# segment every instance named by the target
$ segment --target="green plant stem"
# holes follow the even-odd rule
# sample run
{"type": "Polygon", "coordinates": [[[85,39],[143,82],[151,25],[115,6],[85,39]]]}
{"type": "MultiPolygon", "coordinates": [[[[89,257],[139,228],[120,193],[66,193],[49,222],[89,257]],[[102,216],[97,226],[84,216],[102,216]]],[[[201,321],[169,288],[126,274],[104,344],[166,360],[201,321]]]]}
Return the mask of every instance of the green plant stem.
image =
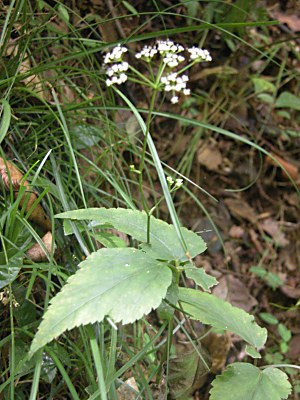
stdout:
{"type": "MultiPolygon", "coordinates": [[[[139,171],[140,172],[139,177],[139,188],[141,196],[143,206],[148,216],[149,214],[149,209],[144,195],[143,188],[143,169],[144,169],[146,153],[149,133],[152,115],[152,111],[153,111],[157,93],[157,89],[154,89],[151,97],[148,114],[147,113],[146,126],[146,130],[145,135],[142,152],[140,160],[139,171]]],[[[150,226],[147,226],[147,243],[150,243],[150,226]]]]}
{"type": "MultiPolygon", "coordinates": [[[[184,239],[180,228],[180,224],[170,192],[160,160],[155,146],[150,133],[148,130],[148,144],[153,161],[160,181],[165,198],[172,222],[176,231],[177,236],[182,248],[185,252],[187,257],[189,258],[189,254],[187,246],[184,239]]],[[[136,108],[131,102],[121,91],[116,88],[113,88],[126,103],[129,107],[135,116],[141,128],[145,135],[147,130],[144,120],[139,112],[136,108]]],[[[154,112],[158,115],[160,113],[154,112]]]]}
{"type": "Polygon", "coordinates": [[[63,365],[59,359],[53,351],[48,351],[51,358],[52,358],[60,372],[63,378],[63,379],[67,386],[69,390],[73,400],[80,400],[80,399],[72,382],[70,378],[63,365]]]}
{"type": "MultiPolygon", "coordinates": [[[[13,309],[13,300],[12,287],[10,282],[9,287],[9,297],[10,315],[11,335],[11,345],[10,364],[10,368],[12,374],[15,369],[15,339],[14,330],[13,309]]],[[[12,379],[10,385],[10,394],[11,400],[14,400],[15,396],[14,395],[14,379],[12,379]]]]}
{"type": "Polygon", "coordinates": [[[276,364],[272,365],[267,365],[259,367],[260,369],[273,368],[291,368],[300,370],[300,366],[295,365],[291,364],[276,364]]]}
{"type": "Polygon", "coordinates": [[[92,353],[94,359],[98,380],[98,386],[101,400],[107,400],[106,386],[105,381],[102,363],[100,355],[100,353],[97,341],[95,334],[94,329],[92,326],[88,326],[88,331],[90,338],[90,342],[92,353]]]}
{"type": "Polygon", "coordinates": [[[40,349],[35,356],[36,358],[36,362],[34,372],[33,381],[31,386],[31,390],[29,400],[35,400],[37,395],[39,385],[40,373],[41,373],[42,359],[43,349],[40,349]]]}

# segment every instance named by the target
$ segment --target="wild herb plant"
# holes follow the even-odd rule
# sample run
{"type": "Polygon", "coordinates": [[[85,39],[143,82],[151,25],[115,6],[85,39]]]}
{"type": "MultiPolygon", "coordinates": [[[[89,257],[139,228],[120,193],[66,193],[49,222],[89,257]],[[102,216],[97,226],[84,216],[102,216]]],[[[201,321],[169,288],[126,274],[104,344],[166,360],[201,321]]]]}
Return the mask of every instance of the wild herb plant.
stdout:
{"type": "MultiPolygon", "coordinates": [[[[120,151],[131,142],[119,133],[109,114],[116,107],[112,93],[105,90],[105,79],[100,78],[104,65],[95,55],[106,47],[97,30],[102,21],[97,15],[86,15],[76,27],[71,22],[76,13],[62,3],[12,1],[1,14],[2,29],[0,40],[1,121],[0,130],[1,156],[9,155],[19,167],[35,177],[31,183],[44,199],[44,206],[54,222],[54,213],[58,217],[53,235],[62,256],[57,262],[53,249],[47,255],[47,263],[33,263],[25,256],[30,241],[42,244],[38,234],[29,223],[25,209],[18,211],[19,198],[14,198],[12,189],[6,193],[1,182],[1,301],[3,305],[3,329],[0,343],[3,363],[0,391],[7,398],[35,399],[38,393],[54,398],[117,398],[116,388],[130,370],[138,377],[140,393],[136,393],[137,398],[154,398],[148,384],[154,376],[161,377],[165,359],[169,362],[172,332],[183,328],[184,318],[179,320],[174,310],[185,314],[186,319],[195,319],[209,325],[236,333],[249,344],[247,351],[255,357],[266,341],[266,331],[255,324],[253,317],[208,293],[217,280],[193,265],[193,257],[205,250],[205,244],[198,235],[181,227],[170,194],[182,184],[175,177],[166,179],[151,136],[153,118],[161,116],[201,131],[209,130],[246,144],[266,154],[265,149],[243,137],[203,121],[172,113],[172,104],[190,95],[185,67],[177,68],[183,54],[181,45],[174,45],[175,53],[159,58],[158,46],[145,48],[136,56],[150,72],[146,77],[129,63],[111,69],[111,63],[106,63],[108,84],[134,114],[144,134],[142,145],[129,147],[141,161],[140,165],[129,166],[135,179],[129,179],[125,172],[128,168],[120,151]],[[122,73],[137,84],[141,83],[151,94],[151,109],[136,109],[117,84],[127,79],[122,73]],[[165,198],[153,191],[154,204],[149,205],[143,195],[143,178],[150,173],[147,165],[156,166],[165,198]],[[173,225],[154,218],[164,198],[168,206],[173,225]],[[156,308],[161,320],[161,326],[151,325],[144,315],[156,308]],[[117,236],[106,231],[109,226],[132,237],[129,246],[117,236]],[[202,291],[183,288],[181,277],[191,278],[202,291]],[[137,211],[138,200],[131,189],[139,186],[144,212],[137,211]],[[159,103],[165,95],[170,105],[170,112],[159,111],[159,103]],[[90,159],[83,150],[95,145],[97,162],[90,159]],[[82,210],[89,203],[100,204],[102,208],[82,210]],[[45,311],[45,318],[34,340],[33,335],[45,311]],[[63,90],[69,87],[75,94],[71,101],[63,90]],[[47,312],[49,300],[63,285],[63,291],[55,296],[47,312]],[[95,239],[107,248],[96,251],[95,239]],[[117,321],[131,322],[138,318],[132,325],[116,325],[117,321]],[[122,351],[122,366],[116,361],[121,347],[122,351]],[[84,29],[92,33],[92,39],[85,37],[84,29]],[[160,366],[156,355],[159,350],[162,354],[160,366]],[[79,328],[60,336],[65,331],[75,326],[79,328]],[[64,220],[64,233],[60,228],[60,218],[64,220]],[[97,176],[89,182],[89,172],[97,176]],[[31,358],[27,356],[32,339],[31,358]],[[73,218],[90,222],[72,222],[73,218]],[[70,214],[57,214],[71,209],[70,214]],[[123,207],[113,210],[112,204],[123,207]],[[83,168],[78,160],[87,162],[83,168]]],[[[235,363],[214,381],[211,399],[250,398],[254,382],[258,382],[256,396],[262,399],[278,399],[287,397],[289,390],[285,375],[273,366],[259,369],[249,363],[235,363]]],[[[206,35],[214,14],[219,16],[219,2],[212,2],[207,9],[207,25],[191,14],[186,16],[190,31],[206,35]]],[[[229,30],[244,28],[248,25],[221,19],[218,27],[232,49],[236,38],[229,30]]],[[[193,141],[186,149],[187,159],[182,161],[181,175],[190,170],[194,150],[193,141]]],[[[148,38],[158,38],[186,31],[181,28],[148,33],[148,38]]],[[[195,345],[195,364],[202,357],[205,372],[210,370],[201,348],[195,345]]],[[[179,15],[171,9],[148,16],[153,19],[179,15]]],[[[246,20],[240,3],[233,6],[235,20],[246,20]]],[[[202,210],[200,200],[186,186],[181,186],[202,210]]],[[[259,50],[261,57],[273,57],[271,48],[264,51],[259,50]]],[[[137,32],[133,41],[145,40],[145,36],[137,32]]],[[[194,50],[207,61],[209,54],[194,50]]],[[[207,95],[205,99],[207,109],[213,104],[207,95]]],[[[263,27],[265,22],[259,21],[250,24],[263,27]]],[[[242,87],[239,97],[246,97],[242,87]]],[[[128,18],[135,14],[130,8],[128,18]]]]}
{"type": "MultiPolygon", "coordinates": [[[[111,227],[130,236],[136,246],[119,245],[112,237],[112,246],[92,252],[79,264],[79,268],[59,293],[52,299],[30,349],[31,356],[65,331],[81,325],[101,323],[106,319],[114,330],[118,330],[117,323],[128,324],[140,319],[152,310],[161,311],[162,326],[168,326],[170,338],[173,327],[175,309],[181,311],[185,316],[224,331],[228,330],[239,336],[247,343],[246,352],[254,358],[260,358],[259,350],[263,348],[267,338],[267,331],[257,325],[252,316],[209,293],[211,287],[218,283],[214,277],[206,274],[203,268],[196,268],[192,258],[205,251],[206,245],[200,236],[180,226],[171,195],[172,190],[178,189],[182,184],[181,180],[166,179],[151,134],[151,125],[158,92],[171,92],[171,103],[178,103],[178,94],[189,95],[190,91],[187,87],[188,77],[185,73],[195,62],[212,61],[208,51],[193,47],[189,49],[191,63],[181,66],[185,59],[183,55],[184,47],[171,41],[159,41],[154,47],[146,46],[135,57],[144,61],[148,67],[148,76],[143,75],[122,58],[128,49],[120,44],[103,58],[108,65],[106,85],[113,88],[135,115],[144,134],[144,143],[139,167],[132,166],[132,170],[137,172],[144,211],[116,208],[89,208],[57,214],[55,218],[64,218],[65,235],[73,234],[74,226],[67,220],[90,221],[86,228],[91,229],[91,237],[100,238],[104,228],[111,227]],[[161,199],[150,210],[143,192],[143,174],[147,145],[150,150],[163,190],[173,224],[169,224],[152,216],[161,199]],[[128,80],[150,87],[152,91],[150,105],[145,123],[140,113],[117,86],[128,80]],[[181,286],[181,274],[195,282],[195,290],[181,286]],[[157,66],[152,62],[156,57],[159,62],[157,66]]],[[[255,393],[256,399],[284,399],[288,397],[291,388],[286,374],[274,366],[257,367],[249,363],[238,362],[228,366],[224,373],[216,378],[212,384],[211,399],[252,398],[248,393],[255,393]]],[[[88,331],[97,372],[99,388],[97,392],[102,399],[107,399],[113,382],[105,380],[105,373],[96,343],[96,328],[90,325],[88,331]]],[[[210,367],[203,360],[208,372],[210,367]]],[[[168,339],[167,348],[172,343],[168,339]]],[[[160,361],[167,361],[167,356],[160,361]]],[[[78,225],[79,232],[83,227],[78,225]]]]}

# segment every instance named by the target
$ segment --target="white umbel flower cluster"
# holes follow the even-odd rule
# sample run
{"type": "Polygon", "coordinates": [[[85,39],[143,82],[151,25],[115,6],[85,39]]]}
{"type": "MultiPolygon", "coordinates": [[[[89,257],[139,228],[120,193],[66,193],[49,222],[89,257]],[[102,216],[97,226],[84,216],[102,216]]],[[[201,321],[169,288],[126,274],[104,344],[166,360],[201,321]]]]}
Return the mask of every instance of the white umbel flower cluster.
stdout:
{"type": "Polygon", "coordinates": [[[168,67],[172,68],[176,67],[182,62],[185,60],[185,57],[177,53],[184,51],[184,47],[178,44],[176,44],[172,41],[168,40],[166,41],[158,41],[157,44],[157,49],[159,53],[163,56],[163,61],[168,67]]]}
{"type": "Polygon", "coordinates": [[[161,82],[163,86],[164,91],[168,92],[172,92],[173,95],[171,99],[171,103],[173,104],[178,103],[179,99],[176,93],[182,93],[185,95],[190,95],[190,91],[191,90],[186,87],[188,80],[189,80],[187,75],[178,76],[178,73],[175,72],[171,73],[166,76],[162,76],[161,78],[161,82]]]}
{"type": "Polygon", "coordinates": [[[120,45],[117,45],[117,46],[113,48],[112,52],[107,53],[104,58],[104,63],[107,64],[122,61],[123,54],[129,50],[127,48],[120,45]]]}
{"type": "Polygon", "coordinates": [[[120,85],[125,82],[128,78],[126,72],[130,65],[126,62],[122,61],[123,56],[128,50],[127,48],[120,45],[117,45],[113,50],[105,55],[104,60],[105,64],[115,63],[108,68],[107,67],[106,73],[109,77],[106,81],[106,85],[109,86],[116,84],[120,85]]]}
{"type": "Polygon", "coordinates": [[[125,82],[128,78],[126,74],[124,73],[128,70],[129,64],[126,62],[122,62],[120,63],[114,64],[109,68],[108,68],[106,72],[109,77],[106,81],[107,86],[110,86],[114,84],[119,84],[119,85],[125,82]]]}
{"type": "Polygon", "coordinates": [[[144,46],[142,50],[138,53],[136,53],[135,57],[139,59],[142,59],[148,62],[150,62],[152,59],[157,53],[158,52],[155,46],[154,47],[150,46],[144,46]]]}
{"type": "Polygon", "coordinates": [[[184,47],[183,46],[179,44],[175,44],[173,41],[167,40],[165,41],[157,41],[157,50],[158,50],[160,54],[164,55],[171,52],[172,53],[178,53],[184,51],[184,47]]]}
{"type": "MultiPolygon", "coordinates": [[[[191,89],[187,88],[188,76],[181,73],[197,62],[210,62],[212,58],[208,50],[197,47],[186,48],[179,44],[177,44],[170,40],[164,40],[162,41],[157,41],[154,46],[145,45],[140,52],[136,53],[135,57],[150,63],[156,55],[159,60],[162,70],[167,75],[161,76],[160,81],[161,84],[160,89],[173,94],[170,100],[173,105],[179,101],[179,94],[189,95],[191,89]],[[179,64],[185,61],[184,51],[188,52],[190,56],[189,60],[190,64],[178,71],[179,64]],[[169,72],[176,67],[177,72],[169,72]]],[[[106,85],[109,86],[116,84],[120,85],[128,79],[126,72],[130,67],[131,72],[139,73],[134,68],[129,66],[127,62],[123,61],[123,55],[129,50],[121,45],[117,45],[113,50],[105,55],[104,60],[104,64],[111,64],[106,71],[108,77],[106,80],[106,85]]],[[[149,81],[145,77],[144,81],[149,85],[149,81]]]]}
{"type": "Polygon", "coordinates": [[[205,61],[209,62],[212,61],[212,58],[208,50],[199,48],[194,46],[191,48],[189,48],[187,49],[190,54],[190,60],[197,61],[205,61]]]}

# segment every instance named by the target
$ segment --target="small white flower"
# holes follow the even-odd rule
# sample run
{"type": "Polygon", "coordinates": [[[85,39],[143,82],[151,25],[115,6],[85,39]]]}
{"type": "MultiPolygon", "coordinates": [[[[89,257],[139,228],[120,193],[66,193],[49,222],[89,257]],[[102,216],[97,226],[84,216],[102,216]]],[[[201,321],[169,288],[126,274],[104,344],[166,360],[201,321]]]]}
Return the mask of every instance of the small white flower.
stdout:
{"type": "Polygon", "coordinates": [[[127,71],[129,67],[129,66],[128,62],[122,62],[119,66],[119,71],[127,71]]]}
{"type": "Polygon", "coordinates": [[[161,77],[161,82],[163,85],[163,90],[166,92],[172,92],[171,104],[176,104],[179,100],[178,96],[174,93],[178,93],[182,92],[185,96],[190,94],[190,89],[186,88],[187,83],[189,79],[187,75],[178,76],[178,72],[168,73],[170,74],[161,77]]]}
{"type": "Polygon", "coordinates": [[[183,187],[183,179],[179,178],[177,180],[176,178],[175,184],[175,188],[177,188],[177,189],[181,187],[182,185],[183,187]]]}
{"type": "Polygon", "coordinates": [[[169,176],[166,178],[169,184],[172,185],[174,184],[174,181],[172,177],[170,176],[169,176]]]}
{"type": "Polygon", "coordinates": [[[203,61],[208,61],[206,62],[212,61],[212,58],[208,50],[199,48],[194,46],[192,48],[188,48],[188,52],[190,53],[190,60],[195,60],[200,62],[203,61]]]}
{"type": "Polygon", "coordinates": [[[154,47],[150,46],[144,46],[142,50],[134,56],[139,59],[141,59],[139,58],[146,60],[144,61],[150,62],[153,57],[157,54],[157,50],[155,46],[154,47]]]}
{"type": "Polygon", "coordinates": [[[106,64],[118,61],[121,61],[122,58],[124,53],[128,51],[128,49],[127,48],[120,45],[115,46],[112,51],[107,53],[106,54],[104,58],[104,63],[106,64]]]}
{"type": "Polygon", "coordinates": [[[119,78],[122,84],[123,83],[128,79],[128,78],[126,74],[125,73],[121,73],[119,78]]]}

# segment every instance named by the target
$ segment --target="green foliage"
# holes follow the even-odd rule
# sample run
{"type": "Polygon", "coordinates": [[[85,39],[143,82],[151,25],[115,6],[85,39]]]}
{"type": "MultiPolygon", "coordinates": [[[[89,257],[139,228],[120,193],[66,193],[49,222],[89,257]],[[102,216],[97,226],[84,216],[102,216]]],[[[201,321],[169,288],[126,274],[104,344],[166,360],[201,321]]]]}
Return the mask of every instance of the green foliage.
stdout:
{"type": "Polygon", "coordinates": [[[143,252],[132,248],[112,249],[101,249],[93,253],[84,261],[80,264],[80,268],[75,274],[69,278],[67,283],[59,294],[51,300],[51,305],[47,311],[31,346],[31,354],[62,333],[82,324],[88,324],[102,321],[105,316],[109,316],[116,322],[131,323],[158,307],[164,297],[172,280],[172,272],[167,266],[148,256],[143,252]]]}
{"type": "Polygon", "coordinates": [[[288,92],[284,91],[286,92],[282,92],[278,98],[275,103],[275,107],[282,108],[291,108],[291,109],[300,111],[300,98],[289,92],[288,92]]]}
{"type": "MultiPolygon", "coordinates": [[[[163,260],[177,260],[183,262],[188,260],[186,255],[179,242],[174,226],[168,224],[151,216],[149,221],[150,237],[150,245],[146,244],[147,240],[147,232],[148,222],[146,213],[138,211],[125,209],[121,209],[89,208],[91,209],[70,211],[56,215],[56,218],[69,218],[77,220],[89,220],[93,221],[93,226],[107,224],[111,224],[114,228],[131,236],[137,240],[145,243],[142,247],[151,257],[163,260]]],[[[184,239],[188,245],[189,254],[192,258],[206,250],[206,245],[201,237],[190,231],[185,228],[181,228],[182,234],[184,239]]]]}
{"type": "Polygon", "coordinates": [[[284,282],[281,279],[278,275],[272,272],[268,271],[262,267],[260,266],[254,266],[250,268],[250,272],[254,273],[257,276],[261,278],[274,290],[283,285],[284,282]]]}
{"type": "Polygon", "coordinates": [[[278,369],[270,367],[262,370],[248,363],[235,363],[228,366],[223,374],[217,377],[212,384],[213,387],[210,392],[211,395],[210,400],[234,400],[238,399],[249,400],[276,400],[287,399],[291,391],[291,386],[287,379],[287,375],[278,369]]]}
{"type": "MultiPolygon", "coordinates": [[[[202,269],[193,267],[190,258],[204,251],[206,246],[200,237],[180,226],[172,202],[173,192],[168,194],[160,161],[149,133],[143,172],[136,170],[144,178],[137,197],[137,174],[130,173],[127,152],[131,162],[141,159],[142,135],[135,135],[134,140],[115,122],[130,110],[143,121],[140,113],[147,113],[148,121],[141,133],[151,132],[152,118],[159,115],[186,130],[195,129],[199,132],[184,150],[187,156],[181,165],[172,165],[175,179],[177,172],[192,185],[193,178],[189,172],[194,162],[199,139],[208,132],[242,142],[263,153],[269,153],[248,139],[245,132],[232,133],[215,125],[215,116],[220,112],[227,118],[235,107],[227,109],[227,103],[236,94],[234,85],[229,85],[223,98],[223,81],[229,82],[225,72],[231,66],[225,65],[217,76],[211,67],[210,89],[207,93],[201,86],[185,102],[193,104],[193,110],[187,107],[185,117],[178,111],[163,113],[160,103],[153,104],[152,113],[148,110],[137,110],[122,98],[128,109],[115,101],[112,90],[105,88],[101,53],[114,45],[103,37],[109,22],[93,11],[81,14],[80,2],[72,8],[62,2],[26,1],[12,1],[1,14],[0,74],[2,101],[0,105],[0,143],[6,156],[14,158],[21,170],[29,172],[29,180],[38,192],[47,191],[43,205],[49,215],[94,204],[108,208],[116,205],[134,209],[141,206],[140,200],[146,187],[150,207],[154,204],[160,213],[161,190],[156,190],[158,174],[173,226],[151,217],[149,223],[150,245],[146,243],[148,222],[143,213],[123,211],[110,223],[69,223],[70,236],[64,236],[58,222],[52,229],[58,252],[49,263],[37,264],[31,263],[19,274],[24,264],[24,254],[31,241],[40,242],[40,236],[18,210],[18,202],[14,202],[14,193],[1,193],[1,221],[8,217],[1,227],[0,280],[1,292],[3,325],[0,348],[5,367],[1,374],[0,391],[5,398],[30,399],[46,396],[77,399],[91,398],[114,399],[119,397],[115,385],[127,375],[138,377],[139,398],[154,398],[148,383],[158,372],[157,343],[164,352],[163,339],[168,323],[170,339],[173,331],[174,305],[178,303],[180,274],[194,281],[203,291],[209,291],[217,282],[202,269]],[[37,348],[71,327],[96,320],[102,322],[91,327],[80,327],[56,341],[28,361],[27,351],[43,311],[45,316],[32,345],[37,348]],[[124,316],[126,322],[145,314],[158,305],[158,314],[163,321],[143,319],[117,331],[102,317],[124,316]],[[135,268],[136,276],[128,275],[128,283],[125,288],[120,279],[127,274],[126,261],[133,250],[136,255],[131,266],[135,268]],[[132,236],[131,245],[138,249],[126,248],[126,243],[116,235],[105,230],[113,227],[132,236]],[[96,240],[108,248],[93,253],[77,267],[80,259],[95,248],[96,240]],[[106,289],[108,280],[117,284],[101,294],[97,290],[106,289]],[[39,165],[34,178],[31,165],[39,165]],[[93,289],[99,294],[91,299],[93,289]]],[[[265,62],[274,66],[281,55],[272,51],[281,48],[274,41],[271,46],[258,44],[256,49],[247,39],[247,26],[262,31],[275,22],[262,22],[265,17],[253,2],[241,0],[234,2],[207,2],[183,1],[163,11],[163,2],[156,3],[160,11],[140,14],[141,6],[137,2],[135,8],[127,1],[121,1],[111,22],[121,28],[126,18],[125,41],[139,47],[142,40],[184,35],[204,45],[207,33],[213,40],[215,28],[220,32],[215,49],[223,53],[223,39],[229,48],[254,49],[260,56],[261,66],[253,81],[258,98],[275,107],[277,113],[288,121],[299,106],[299,101],[284,92],[276,96],[269,78],[259,81],[265,62]],[[177,25],[168,26],[168,19],[174,16],[177,25]],[[148,17],[152,24],[142,25],[148,17]]],[[[196,345],[197,351],[173,364],[168,377],[175,387],[176,368],[187,372],[185,397],[190,394],[201,376],[201,349],[196,345]]],[[[225,322],[224,314],[236,318],[224,302],[218,307],[214,296],[208,295],[207,314],[212,303],[212,315],[203,314],[203,321],[216,320],[218,311],[225,322]]],[[[289,329],[277,324],[281,350],[288,347],[289,329]]],[[[276,79],[276,89],[292,90],[291,75],[285,75],[284,80],[276,79]]],[[[245,89],[239,84],[238,100],[251,102],[247,84],[245,89]]],[[[270,272],[261,277],[273,287],[280,283],[270,272]]],[[[202,203],[185,185],[184,190],[205,213],[202,203]]],[[[284,130],[288,137],[299,137],[296,127],[284,130]]],[[[265,360],[287,362],[285,358],[273,357],[265,360]]],[[[246,347],[250,354],[255,357],[255,348],[246,347]]],[[[143,105],[137,99],[132,91],[132,102],[143,105]]],[[[283,382],[287,379],[282,373],[277,379],[283,382]]],[[[251,53],[251,65],[257,58],[251,53]]],[[[113,212],[106,210],[109,221],[113,212]]]]}
{"type": "MultiPolygon", "coordinates": [[[[18,256],[20,257],[15,256],[9,260],[8,264],[4,265],[4,264],[0,265],[0,289],[4,288],[6,286],[10,283],[12,283],[17,276],[21,268],[22,264],[22,257],[18,256]]],[[[2,254],[0,252],[0,258],[4,259],[4,255],[1,257],[2,254]]]]}
{"type": "Polygon", "coordinates": [[[185,288],[180,288],[179,293],[179,300],[184,311],[189,314],[192,319],[196,319],[206,324],[208,324],[218,329],[228,330],[238,335],[250,344],[259,349],[265,344],[267,337],[267,333],[266,329],[260,327],[255,323],[254,318],[241,309],[232,306],[227,302],[217,297],[210,294],[185,288]]]}
{"type": "Polygon", "coordinates": [[[210,275],[206,274],[205,270],[202,268],[196,268],[192,266],[187,266],[185,269],[185,274],[187,278],[191,279],[205,291],[210,291],[210,288],[216,285],[217,285],[218,281],[213,277],[210,275]]]}
{"type": "Polygon", "coordinates": [[[1,103],[2,103],[1,111],[0,115],[1,119],[0,126],[0,145],[6,135],[10,125],[11,115],[11,109],[9,104],[6,100],[2,99],[0,102],[1,103]]]}

